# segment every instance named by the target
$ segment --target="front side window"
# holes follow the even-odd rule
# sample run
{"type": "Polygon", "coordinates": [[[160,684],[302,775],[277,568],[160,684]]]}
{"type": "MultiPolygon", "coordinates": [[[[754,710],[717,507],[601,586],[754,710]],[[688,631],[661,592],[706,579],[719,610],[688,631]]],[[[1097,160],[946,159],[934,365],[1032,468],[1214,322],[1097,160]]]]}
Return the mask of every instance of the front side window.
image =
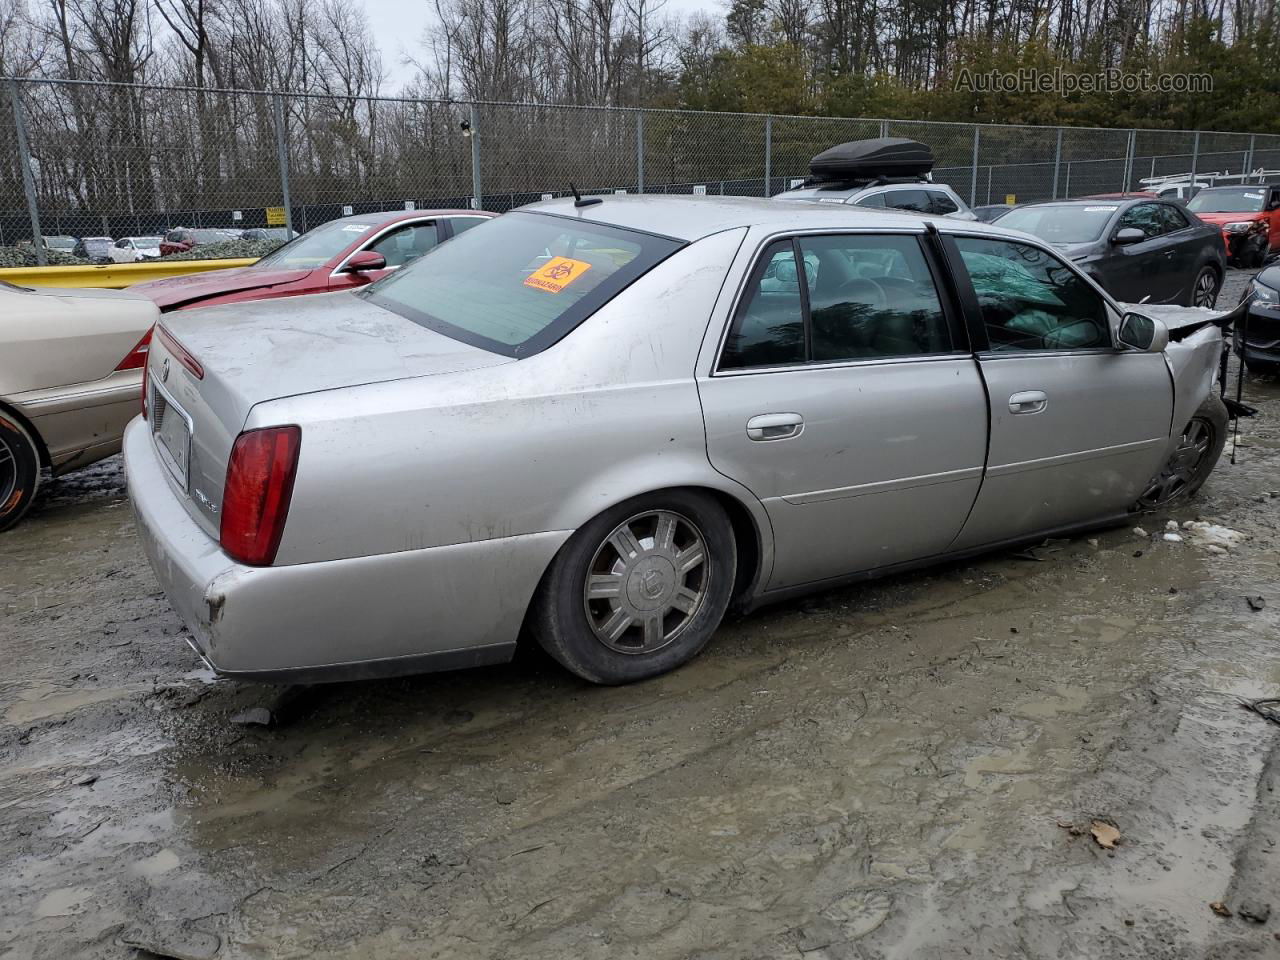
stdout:
{"type": "Polygon", "coordinates": [[[467,231],[355,294],[423,326],[481,348],[513,357],[529,356],[553,344],[634,281],[683,246],[678,240],[556,215],[514,212],[492,220],[483,231],[467,231]]]}
{"type": "Polygon", "coordinates": [[[720,365],[724,369],[886,358],[950,352],[953,346],[947,322],[926,260],[915,235],[827,235],[777,241],[766,250],[756,268],[730,330],[720,365]]]}
{"type": "Polygon", "coordinates": [[[377,240],[369,249],[383,255],[388,268],[401,266],[423,255],[436,246],[438,240],[437,229],[435,223],[423,223],[403,226],[389,232],[377,240]]]}
{"type": "Polygon", "coordinates": [[[1159,236],[1166,231],[1166,221],[1162,213],[1163,205],[1148,203],[1142,203],[1132,207],[1121,215],[1117,223],[1117,229],[1135,228],[1142,231],[1146,240],[1150,240],[1159,236]]]}
{"type": "Polygon", "coordinates": [[[856,203],[857,206],[874,208],[884,208],[885,204],[885,197],[884,193],[876,193],[860,199],[856,203]]]}
{"type": "Polygon", "coordinates": [[[1011,241],[959,236],[955,241],[975,292],[993,352],[1111,348],[1112,343],[1106,303],[1101,296],[1083,279],[1061,261],[1039,248],[1011,241]]]}

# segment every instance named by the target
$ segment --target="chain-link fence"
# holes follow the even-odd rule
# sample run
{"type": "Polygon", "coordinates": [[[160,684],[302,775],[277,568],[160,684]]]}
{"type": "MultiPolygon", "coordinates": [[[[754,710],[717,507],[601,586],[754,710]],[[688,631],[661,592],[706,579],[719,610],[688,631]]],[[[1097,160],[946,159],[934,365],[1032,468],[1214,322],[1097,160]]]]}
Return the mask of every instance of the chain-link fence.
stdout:
{"type": "Polygon", "coordinates": [[[973,205],[1040,200],[1140,189],[1143,177],[1220,174],[1280,168],[1280,136],[1209,132],[961,124],[917,121],[799,117],[634,109],[356,97],[43,81],[7,81],[0,99],[0,248],[47,238],[36,250],[67,248],[84,237],[124,238],[161,235],[177,227],[238,230],[287,226],[300,232],[342,215],[404,208],[477,207],[501,212],[551,194],[629,192],[772,196],[806,176],[810,156],[836,143],[879,136],[905,136],[930,144],[937,159],[933,179],[950,185],[973,205]]]}

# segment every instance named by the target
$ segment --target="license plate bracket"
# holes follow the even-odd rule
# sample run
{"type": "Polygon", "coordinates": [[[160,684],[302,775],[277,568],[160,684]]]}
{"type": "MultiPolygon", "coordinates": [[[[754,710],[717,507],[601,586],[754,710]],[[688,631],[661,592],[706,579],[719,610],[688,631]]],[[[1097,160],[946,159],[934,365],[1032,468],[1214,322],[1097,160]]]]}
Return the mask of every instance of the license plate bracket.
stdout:
{"type": "Polygon", "coordinates": [[[185,492],[188,487],[191,441],[193,429],[192,419],[174,399],[170,393],[158,384],[152,382],[151,422],[153,434],[160,457],[185,492]]]}

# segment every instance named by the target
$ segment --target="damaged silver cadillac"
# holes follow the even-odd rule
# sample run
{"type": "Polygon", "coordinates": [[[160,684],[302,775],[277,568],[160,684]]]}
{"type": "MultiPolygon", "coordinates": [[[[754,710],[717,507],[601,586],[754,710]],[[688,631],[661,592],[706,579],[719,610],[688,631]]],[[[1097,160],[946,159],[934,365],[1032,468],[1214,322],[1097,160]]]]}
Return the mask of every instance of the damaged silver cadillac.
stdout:
{"type": "Polygon", "coordinates": [[[666,672],[698,654],[728,611],[941,560],[1121,521],[1132,511],[1172,504],[1196,492],[1215,465],[1226,437],[1227,412],[1214,387],[1224,342],[1206,310],[1179,313],[1174,337],[1153,311],[1127,312],[1044,242],[991,225],[847,208],[710,198],[615,197],[543,202],[484,223],[361,292],[215,307],[169,316],[157,327],[147,368],[146,409],[124,440],[130,491],[149,559],[199,653],[221,675],[270,681],[343,679],[476,665],[509,659],[522,633],[535,638],[568,669],[594,683],[624,683],[666,672]]]}

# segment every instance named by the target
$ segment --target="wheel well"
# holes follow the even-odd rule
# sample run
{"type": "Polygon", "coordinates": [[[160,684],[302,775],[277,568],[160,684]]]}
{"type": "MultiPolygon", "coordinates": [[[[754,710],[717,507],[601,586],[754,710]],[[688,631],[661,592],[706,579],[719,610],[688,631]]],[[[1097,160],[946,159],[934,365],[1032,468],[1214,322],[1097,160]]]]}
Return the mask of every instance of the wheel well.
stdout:
{"type": "Polygon", "coordinates": [[[43,439],[30,420],[15,408],[0,400],[0,415],[9,417],[17,421],[33,440],[42,467],[48,469],[51,465],[51,459],[43,439]]]}
{"type": "Polygon", "coordinates": [[[731,610],[741,607],[748,598],[759,576],[761,567],[761,537],[751,513],[737,498],[721,490],[702,487],[689,488],[712,496],[726,512],[730,519],[738,553],[737,569],[730,604],[731,610]]]}

